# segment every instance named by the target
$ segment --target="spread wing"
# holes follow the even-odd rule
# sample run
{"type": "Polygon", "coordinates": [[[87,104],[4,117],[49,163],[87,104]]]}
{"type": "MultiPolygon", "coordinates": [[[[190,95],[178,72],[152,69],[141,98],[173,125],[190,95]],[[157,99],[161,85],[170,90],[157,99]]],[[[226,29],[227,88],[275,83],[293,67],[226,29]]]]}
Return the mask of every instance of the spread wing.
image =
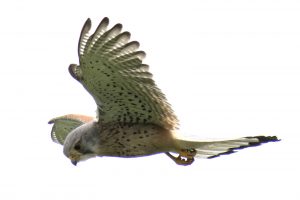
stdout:
{"type": "Polygon", "coordinates": [[[51,132],[51,137],[53,141],[59,144],[63,145],[64,143],[64,141],[68,134],[74,129],[82,125],[83,124],[93,120],[93,118],[88,116],[69,114],[71,115],[67,115],[55,118],[49,121],[48,123],[53,125],[51,132]]]}
{"type": "Polygon", "coordinates": [[[91,27],[91,22],[89,18],[83,26],[79,42],[78,50],[80,65],[70,65],[69,70],[72,76],[82,84],[93,97],[98,107],[99,119],[103,123],[119,122],[122,123],[151,123],[160,125],[167,128],[175,128],[178,124],[178,120],[162,92],[156,85],[152,78],[152,74],[148,70],[148,65],[143,64],[142,61],[145,56],[145,52],[138,50],[139,43],[135,41],[129,41],[130,37],[130,32],[122,32],[122,24],[117,24],[110,29],[107,29],[109,21],[108,18],[104,18],[99,25],[93,35],[89,35],[89,31],[91,27]]]}

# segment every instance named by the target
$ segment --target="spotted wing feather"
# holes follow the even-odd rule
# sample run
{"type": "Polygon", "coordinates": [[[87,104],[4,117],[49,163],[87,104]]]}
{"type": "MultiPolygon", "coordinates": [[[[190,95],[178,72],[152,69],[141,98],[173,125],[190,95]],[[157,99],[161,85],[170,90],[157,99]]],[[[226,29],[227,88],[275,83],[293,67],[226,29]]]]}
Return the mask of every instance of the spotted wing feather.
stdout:
{"type": "Polygon", "coordinates": [[[101,22],[96,30],[92,35],[88,36],[88,31],[90,28],[90,22],[89,18],[83,27],[79,42],[79,53],[80,65],[71,65],[69,69],[72,76],[80,82],[94,98],[97,104],[99,113],[99,119],[104,123],[113,123],[117,122],[122,123],[153,123],[168,128],[176,128],[178,124],[178,120],[162,92],[156,85],[152,78],[152,74],[148,70],[148,65],[143,64],[142,60],[145,56],[145,52],[138,50],[139,46],[139,42],[133,41],[129,42],[130,36],[130,32],[122,32],[122,24],[117,24],[107,31],[108,19],[104,18],[101,22]]]}

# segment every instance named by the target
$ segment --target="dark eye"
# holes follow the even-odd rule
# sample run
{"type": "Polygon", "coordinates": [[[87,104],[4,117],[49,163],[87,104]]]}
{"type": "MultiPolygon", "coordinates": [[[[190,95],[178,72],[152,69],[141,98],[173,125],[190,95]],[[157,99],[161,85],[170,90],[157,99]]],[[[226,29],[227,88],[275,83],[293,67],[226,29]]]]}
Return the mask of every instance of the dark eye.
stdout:
{"type": "Polygon", "coordinates": [[[81,148],[80,144],[78,142],[74,147],[75,150],[79,151],[81,148]]]}

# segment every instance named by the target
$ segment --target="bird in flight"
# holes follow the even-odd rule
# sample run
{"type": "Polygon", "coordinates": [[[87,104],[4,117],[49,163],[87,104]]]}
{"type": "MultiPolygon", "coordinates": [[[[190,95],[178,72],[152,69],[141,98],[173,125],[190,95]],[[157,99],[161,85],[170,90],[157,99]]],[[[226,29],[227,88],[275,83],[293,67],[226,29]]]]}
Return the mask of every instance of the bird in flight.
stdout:
{"type": "Polygon", "coordinates": [[[236,150],[259,145],[263,143],[279,141],[276,136],[254,136],[223,140],[188,140],[178,136],[178,120],[165,96],[155,83],[147,65],[142,62],[145,55],[144,51],[138,50],[140,44],[136,41],[130,41],[130,33],[122,30],[122,24],[117,24],[108,29],[109,18],[104,18],[100,23],[93,34],[89,34],[91,27],[91,20],[87,19],[81,31],[78,47],[79,65],[73,63],[69,67],[69,71],[72,77],[78,81],[90,94],[94,99],[97,105],[97,118],[75,114],[70,114],[54,118],[48,122],[53,125],[51,132],[51,137],[53,141],[62,145],[64,154],[75,165],[80,161],[99,156],[128,157],[136,157],[164,153],[179,165],[189,165],[193,163],[195,157],[204,158],[212,158],[235,152],[236,150]]]}

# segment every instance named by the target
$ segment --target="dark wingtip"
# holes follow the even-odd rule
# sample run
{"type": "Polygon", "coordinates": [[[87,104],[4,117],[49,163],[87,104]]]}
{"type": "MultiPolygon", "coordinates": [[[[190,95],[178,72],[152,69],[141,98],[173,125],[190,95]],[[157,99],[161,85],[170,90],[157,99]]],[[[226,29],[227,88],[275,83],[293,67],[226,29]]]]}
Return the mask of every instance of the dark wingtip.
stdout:
{"type": "Polygon", "coordinates": [[[52,120],[48,121],[48,124],[53,124],[55,121],[55,119],[50,119],[52,120]]]}
{"type": "Polygon", "coordinates": [[[119,23],[115,25],[117,26],[116,27],[120,29],[124,28],[123,27],[123,25],[119,23]]]}
{"type": "Polygon", "coordinates": [[[84,25],[85,26],[91,27],[91,19],[89,18],[88,17],[84,25]]]}
{"type": "Polygon", "coordinates": [[[76,70],[77,67],[77,70],[79,66],[75,64],[70,64],[68,70],[71,76],[78,81],[80,81],[80,79],[81,79],[76,70]]]}
{"type": "Polygon", "coordinates": [[[258,143],[258,145],[262,143],[273,142],[275,142],[282,141],[276,137],[278,136],[256,136],[254,137],[245,137],[248,138],[256,138],[260,141],[254,143],[258,143]]]}
{"type": "Polygon", "coordinates": [[[104,17],[102,20],[102,22],[109,23],[109,18],[108,17],[104,17]]]}
{"type": "Polygon", "coordinates": [[[126,31],[122,33],[122,35],[128,37],[130,40],[131,34],[131,33],[127,31],[126,31]]]}
{"type": "Polygon", "coordinates": [[[99,26],[105,24],[105,26],[108,26],[109,24],[109,18],[108,17],[104,17],[99,24],[99,26]]]}

